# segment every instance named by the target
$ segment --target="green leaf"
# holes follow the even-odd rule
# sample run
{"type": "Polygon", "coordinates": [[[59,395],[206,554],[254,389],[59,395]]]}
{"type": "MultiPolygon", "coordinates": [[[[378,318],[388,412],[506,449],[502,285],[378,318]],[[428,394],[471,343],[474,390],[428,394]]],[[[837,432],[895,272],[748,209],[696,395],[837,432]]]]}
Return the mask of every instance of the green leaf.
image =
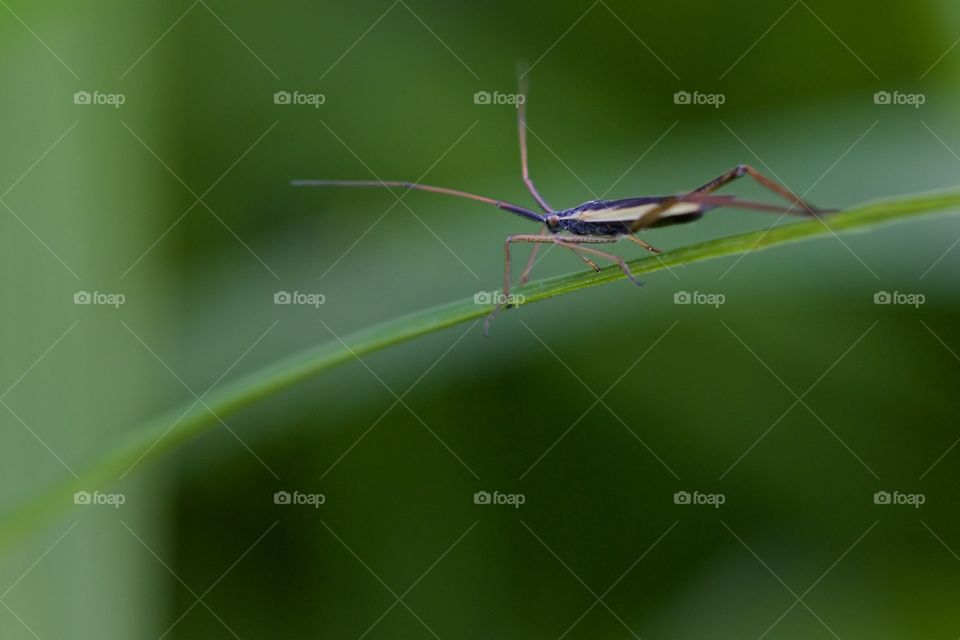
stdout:
{"type": "MultiPolygon", "coordinates": [[[[214,391],[201,404],[192,401],[131,430],[128,435],[93,462],[76,478],[70,478],[8,513],[0,522],[0,549],[7,548],[71,506],[73,493],[80,490],[91,491],[116,481],[132,467],[161,456],[218,424],[217,416],[224,417],[346,361],[436,331],[485,316],[493,309],[492,305],[476,304],[472,297],[394,319],[334,341],[319,345],[238,378],[214,391]]],[[[686,246],[660,255],[641,258],[628,263],[632,272],[638,275],[668,268],[747,252],[855,229],[864,230],[886,222],[902,221],[934,211],[960,206],[960,191],[917,195],[869,203],[820,219],[813,219],[686,246]]],[[[525,296],[525,305],[622,279],[626,276],[615,266],[596,272],[590,271],[551,278],[531,283],[514,291],[525,296]]]]}

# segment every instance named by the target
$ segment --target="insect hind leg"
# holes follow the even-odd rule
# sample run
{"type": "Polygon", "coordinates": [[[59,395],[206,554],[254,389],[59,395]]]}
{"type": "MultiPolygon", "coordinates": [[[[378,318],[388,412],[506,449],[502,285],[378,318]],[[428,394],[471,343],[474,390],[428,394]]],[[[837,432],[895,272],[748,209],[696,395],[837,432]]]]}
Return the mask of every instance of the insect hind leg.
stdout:
{"type": "Polygon", "coordinates": [[[791,207],[798,207],[810,216],[819,216],[822,212],[786,187],[767,177],[748,164],[741,164],[711,181],[685,195],[707,195],[744,176],[748,176],[764,187],[782,197],[791,203],[791,207]]]}

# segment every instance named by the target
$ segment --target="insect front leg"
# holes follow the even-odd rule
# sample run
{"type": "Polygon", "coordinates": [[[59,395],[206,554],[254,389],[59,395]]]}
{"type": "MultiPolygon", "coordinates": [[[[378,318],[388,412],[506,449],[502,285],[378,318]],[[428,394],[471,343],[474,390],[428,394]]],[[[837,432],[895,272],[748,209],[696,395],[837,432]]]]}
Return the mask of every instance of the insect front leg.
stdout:
{"type": "Polygon", "coordinates": [[[599,266],[583,254],[584,252],[608,259],[619,265],[628,278],[638,285],[644,284],[636,280],[630,272],[626,262],[618,256],[579,245],[586,244],[604,244],[616,242],[618,238],[612,237],[572,237],[563,239],[546,234],[520,234],[508,236],[505,241],[505,258],[502,297],[498,300],[494,309],[486,318],[484,324],[484,336],[489,335],[490,325],[502,308],[506,307],[510,291],[511,269],[511,244],[518,242],[540,244],[551,243],[570,250],[593,269],[599,272],[599,266]]]}
{"type": "Polygon", "coordinates": [[[516,242],[533,243],[553,243],[556,239],[553,237],[542,233],[538,235],[534,234],[520,234],[508,236],[505,241],[505,257],[502,296],[497,302],[495,308],[487,317],[484,322],[484,335],[488,337],[490,325],[502,308],[506,305],[510,292],[511,268],[511,244],[516,242]]]}

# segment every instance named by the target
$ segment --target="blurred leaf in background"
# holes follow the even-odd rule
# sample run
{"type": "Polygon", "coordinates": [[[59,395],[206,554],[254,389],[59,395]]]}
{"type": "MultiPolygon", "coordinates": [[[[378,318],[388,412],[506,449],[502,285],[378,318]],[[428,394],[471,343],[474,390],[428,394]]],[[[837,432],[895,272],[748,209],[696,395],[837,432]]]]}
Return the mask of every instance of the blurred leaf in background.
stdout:
{"type": "MultiPolygon", "coordinates": [[[[958,637],[960,522],[955,505],[960,334],[957,329],[957,219],[945,216],[653,274],[641,290],[624,282],[502,314],[489,341],[465,325],[367,357],[253,407],[159,462],[136,467],[107,493],[124,495],[124,506],[80,505],[2,561],[0,624],[3,638],[418,637],[958,637]],[[674,304],[681,292],[725,296],[721,306],[674,304]],[[873,303],[880,292],[924,295],[924,305],[873,303]],[[476,503],[477,493],[523,497],[523,505],[476,503]],[[923,505],[882,503],[893,502],[922,494],[923,505]]],[[[277,357],[398,315],[499,286],[504,236],[536,229],[495,209],[429,194],[292,189],[291,178],[420,180],[525,204],[512,106],[474,103],[477,91],[513,93],[516,60],[530,62],[531,171],[545,197],[560,208],[594,198],[677,193],[748,161],[821,206],[843,207],[874,198],[956,185],[960,174],[957,77],[960,17],[950,3],[781,1],[484,3],[370,2],[40,4],[7,0],[0,10],[4,74],[2,184],[3,300],[3,506],[15,504],[95,457],[143,419],[277,357]],[[324,305],[275,305],[278,291],[323,294],[324,305]],[[124,294],[124,305],[73,304],[77,292],[124,294]],[[723,96],[722,105],[694,104],[695,96],[723,96]]],[[[648,235],[665,249],[775,223],[767,213],[720,211],[701,222],[648,235]]],[[[571,256],[550,250],[536,268],[538,277],[582,268],[571,256]]],[[[757,186],[738,182],[729,192],[766,200],[757,186]]]]}

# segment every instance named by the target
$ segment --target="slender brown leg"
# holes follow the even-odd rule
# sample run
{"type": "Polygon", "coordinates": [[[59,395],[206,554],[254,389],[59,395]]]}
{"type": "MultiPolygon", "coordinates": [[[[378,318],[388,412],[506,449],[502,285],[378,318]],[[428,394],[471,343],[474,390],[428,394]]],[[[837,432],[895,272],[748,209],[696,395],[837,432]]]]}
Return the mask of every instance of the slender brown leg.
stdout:
{"type": "Polygon", "coordinates": [[[659,205],[634,223],[631,230],[636,231],[642,228],[651,226],[668,210],[676,203],[686,201],[731,206],[762,210],[771,210],[785,214],[795,212],[819,218],[823,212],[805,201],[785,187],[768,178],[748,165],[742,164],[688,193],[673,197],[664,198],[659,205]],[[737,200],[732,198],[728,201],[719,196],[710,197],[711,193],[745,175],[750,176],[760,184],[789,201],[791,206],[783,211],[758,203],[737,200]]]}
{"type": "Polygon", "coordinates": [[[575,247],[569,247],[573,253],[579,257],[585,264],[595,271],[600,271],[601,269],[596,263],[584,255],[575,247]]]}
{"type": "MultiPolygon", "coordinates": [[[[767,203],[740,199],[733,196],[721,195],[703,195],[692,192],[679,198],[686,202],[695,202],[716,207],[726,207],[786,214],[808,216],[807,212],[792,206],[788,208],[767,203]]],[[[818,213],[834,213],[839,210],[818,208],[818,213]]]]}
{"type": "MultiPolygon", "coordinates": [[[[527,282],[531,273],[532,269],[536,262],[537,255],[541,246],[541,243],[535,243],[532,248],[528,260],[519,280],[521,285],[527,282]]],[[[548,229],[545,225],[540,232],[541,237],[550,234],[548,229]]]]}
{"type": "Polygon", "coordinates": [[[528,93],[528,84],[525,77],[520,74],[522,69],[518,68],[518,87],[522,100],[517,109],[518,119],[518,132],[521,161],[522,177],[523,181],[533,198],[544,211],[548,213],[555,211],[540,194],[529,175],[528,162],[528,150],[526,129],[526,101],[528,93]]]}
{"type": "MultiPolygon", "coordinates": [[[[544,243],[535,243],[532,249],[526,265],[518,282],[521,286],[529,280],[532,270],[536,263],[536,257],[540,248],[544,243]]],[[[571,248],[574,254],[578,256],[585,264],[595,271],[599,271],[600,267],[593,261],[574,248],[571,248]]],[[[545,226],[539,235],[544,236],[549,234],[548,230],[545,226]]]]}
{"type": "Polygon", "coordinates": [[[798,206],[809,215],[816,216],[820,214],[819,210],[785,187],[765,176],[748,164],[741,164],[715,179],[692,191],[691,194],[708,194],[745,175],[749,176],[766,188],[781,196],[794,206],[798,206]]]}
{"type": "Polygon", "coordinates": [[[497,303],[494,309],[485,319],[483,330],[484,336],[488,336],[490,325],[500,311],[505,305],[510,292],[511,266],[511,254],[510,245],[515,242],[539,243],[552,242],[554,238],[541,234],[537,235],[527,234],[512,235],[507,237],[505,241],[505,256],[502,297],[497,303]]]}
{"type": "Polygon", "coordinates": [[[623,236],[628,240],[635,243],[642,247],[646,250],[655,255],[662,253],[662,251],[654,246],[638,237],[631,234],[623,236]]]}
{"type": "Polygon", "coordinates": [[[597,265],[581,254],[583,252],[605,258],[619,265],[624,274],[635,284],[642,285],[632,274],[625,260],[618,256],[589,247],[581,246],[585,244],[606,244],[618,242],[619,237],[568,236],[562,237],[528,234],[509,235],[505,241],[505,256],[504,279],[502,298],[491,313],[486,318],[484,324],[484,336],[488,335],[490,325],[502,308],[506,305],[506,301],[510,293],[511,255],[510,244],[518,242],[541,244],[550,243],[571,250],[594,268],[597,269],[597,265]]]}
{"type": "Polygon", "coordinates": [[[604,244],[616,242],[619,238],[615,237],[568,237],[563,239],[555,238],[555,243],[560,246],[576,251],[577,250],[589,253],[609,260],[618,265],[629,280],[639,287],[644,283],[636,279],[630,271],[628,264],[622,257],[592,248],[579,245],[586,244],[604,244]]]}

